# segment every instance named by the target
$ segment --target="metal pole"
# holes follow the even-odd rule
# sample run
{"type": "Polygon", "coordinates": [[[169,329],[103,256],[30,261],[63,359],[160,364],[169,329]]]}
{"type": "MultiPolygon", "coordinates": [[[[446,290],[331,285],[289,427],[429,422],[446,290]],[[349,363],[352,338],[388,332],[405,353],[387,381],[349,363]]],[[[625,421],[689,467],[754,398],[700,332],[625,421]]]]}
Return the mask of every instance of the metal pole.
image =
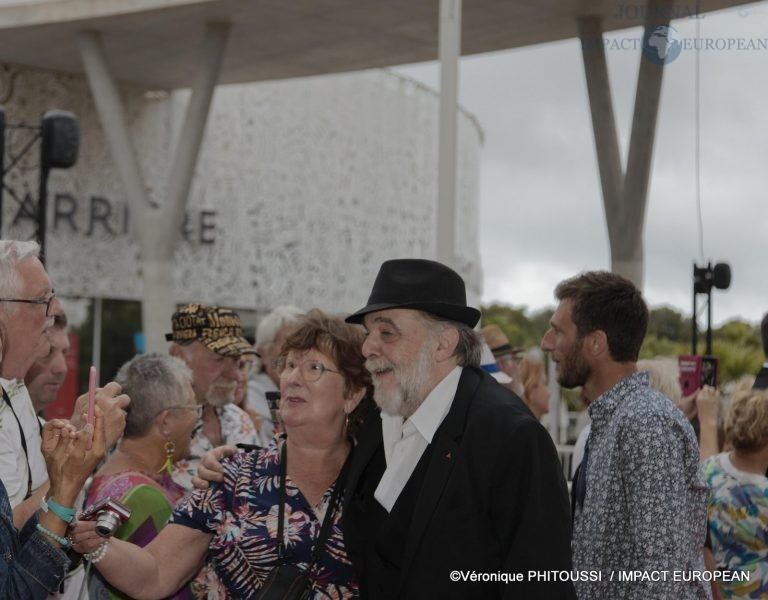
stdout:
{"type": "Polygon", "coordinates": [[[39,188],[38,211],[38,239],[40,246],[39,260],[44,264],[47,262],[46,249],[47,225],[47,186],[50,169],[45,165],[41,159],[39,188]]]}
{"type": "Polygon", "coordinates": [[[712,311],[711,306],[712,288],[710,287],[707,292],[707,321],[706,344],[706,355],[712,355],[712,311]]]}
{"type": "Polygon", "coordinates": [[[439,59],[441,67],[440,76],[439,141],[438,166],[437,231],[437,260],[452,267],[455,263],[455,226],[457,153],[458,61],[461,43],[461,18],[462,4],[461,0],[440,0],[439,19],[439,59]]]}
{"type": "Polygon", "coordinates": [[[696,281],[696,266],[694,263],[693,288],[693,301],[692,324],[692,355],[696,356],[697,352],[697,339],[698,335],[697,322],[697,304],[696,281]]]}

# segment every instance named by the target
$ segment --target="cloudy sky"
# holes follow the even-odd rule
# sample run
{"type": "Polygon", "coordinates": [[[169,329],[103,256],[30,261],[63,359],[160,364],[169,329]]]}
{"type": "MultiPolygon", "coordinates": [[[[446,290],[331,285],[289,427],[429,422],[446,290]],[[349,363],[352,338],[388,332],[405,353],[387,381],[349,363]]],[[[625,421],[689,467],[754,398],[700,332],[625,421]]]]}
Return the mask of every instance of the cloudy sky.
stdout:
{"type": "MultiPolygon", "coordinates": [[[[581,53],[577,39],[514,50],[462,58],[460,65],[460,103],[478,118],[486,134],[481,163],[480,220],[480,246],[485,276],[483,302],[500,301],[535,309],[554,304],[551,292],[558,281],[583,269],[609,269],[610,259],[581,53]]],[[[768,308],[768,105],[768,1],[706,15],[700,21],[702,38],[713,38],[712,48],[701,50],[701,175],[704,260],[729,261],[733,275],[731,289],[713,295],[713,317],[716,324],[737,316],[756,322],[768,308]],[[762,45],[760,50],[719,49],[730,39],[743,39],[742,47],[762,45]]],[[[700,261],[696,205],[695,154],[695,50],[684,49],[676,60],[665,67],[647,211],[645,234],[645,293],[652,306],[667,304],[691,313],[692,263],[700,261]]],[[[622,153],[626,158],[640,53],[636,50],[607,50],[614,106],[622,153]]],[[[435,62],[401,67],[395,70],[438,89],[439,70],[435,62]]],[[[676,20],[671,24],[689,44],[696,36],[695,20],[676,20]]],[[[609,39],[642,38],[641,28],[611,33],[609,39]]]]}

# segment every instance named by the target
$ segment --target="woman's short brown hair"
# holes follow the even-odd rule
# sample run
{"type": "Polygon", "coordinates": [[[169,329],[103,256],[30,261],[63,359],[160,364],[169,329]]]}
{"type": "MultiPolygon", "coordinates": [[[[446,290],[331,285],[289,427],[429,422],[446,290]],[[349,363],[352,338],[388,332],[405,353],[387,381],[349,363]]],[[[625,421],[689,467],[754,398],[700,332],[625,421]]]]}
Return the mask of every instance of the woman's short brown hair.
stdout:
{"type": "Polygon", "coordinates": [[[762,390],[745,390],[734,393],[725,420],[725,436],[732,444],[735,449],[749,451],[758,451],[768,444],[768,391],[762,390]]]}
{"type": "Polygon", "coordinates": [[[349,416],[350,430],[354,431],[353,425],[357,425],[371,401],[372,389],[372,382],[370,374],[365,367],[365,360],[362,354],[362,345],[365,337],[361,327],[345,323],[341,318],[328,315],[315,308],[302,317],[294,332],[285,340],[278,359],[285,359],[289,352],[303,352],[315,349],[331,358],[344,378],[345,382],[344,392],[346,397],[361,388],[366,390],[366,394],[358,406],[349,416]]]}

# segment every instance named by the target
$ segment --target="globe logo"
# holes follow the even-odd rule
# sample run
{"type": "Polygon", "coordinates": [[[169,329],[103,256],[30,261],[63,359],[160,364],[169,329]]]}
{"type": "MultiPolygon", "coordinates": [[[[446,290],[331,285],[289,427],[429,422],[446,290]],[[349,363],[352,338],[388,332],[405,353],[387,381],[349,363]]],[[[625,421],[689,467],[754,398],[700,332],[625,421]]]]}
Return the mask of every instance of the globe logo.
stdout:
{"type": "Polygon", "coordinates": [[[651,29],[647,29],[643,38],[642,52],[645,57],[655,64],[659,65],[671,63],[680,55],[682,48],[682,38],[676,29],[670,26],[658,26],[651,29]]]}

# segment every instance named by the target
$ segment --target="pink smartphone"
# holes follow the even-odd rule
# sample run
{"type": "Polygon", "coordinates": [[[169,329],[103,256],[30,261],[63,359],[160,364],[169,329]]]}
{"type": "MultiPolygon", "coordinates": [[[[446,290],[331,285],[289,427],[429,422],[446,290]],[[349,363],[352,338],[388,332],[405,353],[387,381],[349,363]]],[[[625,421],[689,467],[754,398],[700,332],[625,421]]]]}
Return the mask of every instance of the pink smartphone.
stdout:
{"type": "MultiPolygon", "coordinates": [[[[96,382],[96,371],[95,366],[91,366],[89,374],[88,404],[87,423],[95,424],[95,404],[96,382]]],[[[92,445],[92,438],[87,445],[87,449],[91,451],[92,445]]]]}

